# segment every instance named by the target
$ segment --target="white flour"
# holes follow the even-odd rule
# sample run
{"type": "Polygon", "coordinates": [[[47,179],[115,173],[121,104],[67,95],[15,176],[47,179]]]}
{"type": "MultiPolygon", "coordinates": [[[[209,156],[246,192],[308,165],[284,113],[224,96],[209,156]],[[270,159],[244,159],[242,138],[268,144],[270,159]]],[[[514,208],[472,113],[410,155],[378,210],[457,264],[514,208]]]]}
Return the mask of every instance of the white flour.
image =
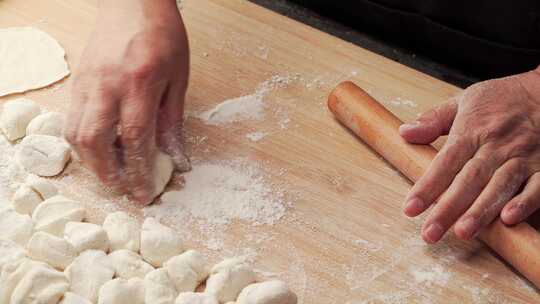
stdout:
{"type": "Polygon", "coordinates": [[[267,133],[262,132],[258,131],[259,132],[254,132],[246,134],[246,137],[253,142],[257,142],[261,140],[265,137],[266,137],[267,133]]]}
{"type": "Polygon", "coordinates": [[[417,283],[426,285],[428,288],[434,284],[441,286],[445,286],[448,282],[451,276],[441,265],[435,265],[430,269],[425,270],[411,269],[410,271],[414,278],[417,283]]]}

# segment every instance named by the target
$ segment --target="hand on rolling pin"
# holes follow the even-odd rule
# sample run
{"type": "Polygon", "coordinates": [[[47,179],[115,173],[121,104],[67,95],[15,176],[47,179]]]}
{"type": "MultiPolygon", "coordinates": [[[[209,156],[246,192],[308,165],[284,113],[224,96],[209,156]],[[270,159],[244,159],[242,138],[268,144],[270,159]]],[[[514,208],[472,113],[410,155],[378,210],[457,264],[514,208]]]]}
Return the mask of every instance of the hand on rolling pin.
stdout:
{"type": "Polygon", "coordinates": [[[500,215],[504,224],[513,225],[524,220],[540,207],[540,66],[537,70],[515,76],[478,83],[466,89],[462,94],[443,105],[421,115],[417,121],[402,125],[400,129],[401,136],[410,143],[429,144],[441,136],[448,135],[448,140],[423,176],[413,187],[407,197],[404,212],[411,217],[421,214],[434,204],[433,208],[422,228],[422,236],[427,243],[437,243],[452,225],[457,236],[464,239],[471,239],[484,227],[500,215]]]}
{"type": "Polygon", "coordinates": [[[176,165],[186,166],[189,162],[183,154],[181,144],[181,133],[184,100],[187,86],[189,70],[189,51],[186,32],[174,0],[155,1],[135,0],[102,0],[96,27],[86,47],[74,77],[70,110],[65,128],[65,135],[85,165],[95,172],[102,182],[111,187],[131,195],[138,201],[148,204],[153,188],[152,174],[156,143],[175,160],[176,165]]]}

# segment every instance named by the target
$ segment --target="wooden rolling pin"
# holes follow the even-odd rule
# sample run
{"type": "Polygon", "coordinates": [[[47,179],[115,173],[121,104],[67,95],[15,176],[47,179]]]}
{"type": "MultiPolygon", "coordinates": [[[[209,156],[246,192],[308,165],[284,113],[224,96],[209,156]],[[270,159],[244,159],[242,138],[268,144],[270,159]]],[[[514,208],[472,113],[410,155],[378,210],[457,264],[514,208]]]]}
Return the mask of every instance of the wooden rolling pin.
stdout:
{"type": "MultiPolygon", "coordinates": [[[[438,151],[430,145],[414,145],[406,143],[397,132],[403,122],[360,88],[351,82],[343,82],[329,95],[328,106],[340,122],[346,126],[378,153],[413,182],[417,181],[426,170],[438,151]]],[[[540,289],[540,233],[525,222],[512,227],[506,226],[498,219],[480,233],[479,238],[493,250],[540,289]]]]}

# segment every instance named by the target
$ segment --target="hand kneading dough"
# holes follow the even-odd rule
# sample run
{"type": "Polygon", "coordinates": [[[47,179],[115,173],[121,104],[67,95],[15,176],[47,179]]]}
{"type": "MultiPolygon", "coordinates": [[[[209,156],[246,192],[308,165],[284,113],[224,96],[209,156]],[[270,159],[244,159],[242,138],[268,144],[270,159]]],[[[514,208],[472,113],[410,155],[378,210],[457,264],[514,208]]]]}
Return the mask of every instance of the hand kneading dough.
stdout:
{"type": "Polygon", "coordinates": [[[28,172],[41,176],[49,177],[58,175],[63,171],[71,156],[71,148],[62,138],[46,135],[31,135],[24,138],[18,148],[16,155],[17,162],[28,172]]]}
{"type": "Polygon", "coordinates": [[[183,252],[183,241],[174,230],[160,223],[155,218],[147,218],[142,225],[140,250],[142,258],[155,267],[160,267],[168,260],[172,257],[177,255],[183,252]]]}
{"type": "Polygon", "coordinates": [[[284,282],[276,280],[275,280],[252,284],[245,288],[240,294],[237,300],[237,304],[297,304],[297,297],[288,287],[284,282]]]}
{"type": "Polygon", "coordinates": [[[59,237],[63,236],[65,226],[67,222],[79,222],[83,220],[85,215],[85,209],[78,203],[59,195],[46,200],[37,206],[32,215],[35,225],[35,231],[44,231],[59,237]]]}
{"type": "Polygon", "coordinates": [[[58,190],[54,184],[48,180],[35,175],[29,174],[25,180],[25,185],[29,187],[39,194],[43,200],[45,200],[57,195],[58,194],[58,190]]]}
{"type": "Polygon", "coordinates": [[[164,267],[167,271],[171,279],[174,283],[178,292],[193,292],[201,282],[205,280],[208,275],[208,272],[205,259],[200,253],[194,250],[189,250],[182,254],[174,257],[164,263],[164,267]]]}
{"type": "Polygon", "coordinates": [[[126,279],[130,279],[136,277],[143,279],[148,273],[154,270],[152,266],[144,261],[141,256],[134,252],[129,250],[122,249],[111,253],[109,256],[111,260],[113,266],[115,270],[116,277],[126,279]]]}
{"type": "Polygon", "coordinates": [[[0,274],[5,264],[12,263],[24,259],[26,256],[26,251],[23,247],[16,243],[10,240],[6,239],[0,239],[0,274]]]}
{"type": "Polygon", "coordinates": [[[26,133],[26,129],[31,120],[40,114],[40,108],[34,101],[23,98],[14,100],[4,103],[0,117],[0,129],[9,141],[14,141],[24,137],[26,133]]]}
{"type": "Polygon", "coordinates": [[[70,291],[90,300],[93,304],[97,302],[100,288],[107,282],[113,279],[114,273],[115,272],[110,259],[105,252],[97,250],[88,250],[80,254],[65,271],[65,273],[71,283],[70,291]]]}
{"type": "Polygon", "coordinates": [[[30,121],[26,129],[26,136],[35,134],[42,135],[47,135],[59,137],[62,136],[62,130],[64,122],[64,118],[62,114],[55,112],[48,112],[39,115],[30,121]]]}
{"type": "Polygon", "coordinates": [[[63,299],[58,303],[61,304],[92,304],[92,302],[74,293],[68,292],[64,294],[63,299]]]}
{"type": "Polygon", "coordinates": [[[77,252],[79,253],[90,249],[101,250],[105,252],[109,251],[109,242],[107,234],[105,230],[100,226],[95,224],[78,222],[68,222],[65,227],[64,234],[64,238],[73,245],[77,252]]]}
{"type": "Polygon", "coordinates": [[[145,302],[155,304],[174,304],[177,294],[176,289],[166,270],[164,269],[156,269],[146,275],[144,279],[145,295],[145,302]]]}
{"type": "Polygon", "coordinates": [[[99,304],[145,304],[144,285],[143,280],[139,278],[135,278],[128,280],[118,278],[108,282],[101,287],[99,294],[99,304]]]}
{"type": "Polygon", "coordinates": [[[176,300],[175,304],[220,304],[217,300],[213,295],[200,293],[188,292],[184,292],[186,293],[181,293],[176,300]]]}
{"type": "Polygon", "coordinates": [[[240,292],[247,286],[255,282],[256,276],[253,270],[238,259],[227,259],[216,265],[211,269],[211,274],[206,283],[205,293],[214,294],[220,303],[224,303],[236,300],[240,292]]]}
{"type": "Polygon", "coordinates": [[[103,227],[108,235],[110,246],[110,250],[113,251],[124,249],[130,250],[134,252],[138,252],[140,248],[140,230],[141,230],[139,222],[134,218],[123,212],[116,212],[108,215],[103,223],[103,227]]]}
{"type": "Polygon", "coordinates": [[[30,270],[28,272],[18,284],[14,290],[11,299],[11,303],[30,304],[57,304],[69,287],[69,283],[66,277],[63,273],[46,266],[41,265],[30,270]]]}
{"type": "Polygon", "coordinates": [[[19,213],[24,214],[31,214],[38,204],[42,202],[43,200],[39,194],[27,185],[21,185],[14,194],[12,198],[12,203],[13,209],[19,213]]]}
{"type": "Polygon", "coordinates": [[[44,232],[37,232],[32,237],[28,243],[27,248],[29,257],[35,260],[45,262],[58,269],[63,270],[74,260],[77,255],[77,252],[73,246],[66,240],[44,232]]]}
{"type": "Polygon", "coordinates": [[[0,238],[7,239],[13,241],[21,246],[25,247],[28,241],[32,235],[34,225],[31,218],[27,215],[22,215],[18,213],[12,209],[4,209],[0,211],[0,238]]]}

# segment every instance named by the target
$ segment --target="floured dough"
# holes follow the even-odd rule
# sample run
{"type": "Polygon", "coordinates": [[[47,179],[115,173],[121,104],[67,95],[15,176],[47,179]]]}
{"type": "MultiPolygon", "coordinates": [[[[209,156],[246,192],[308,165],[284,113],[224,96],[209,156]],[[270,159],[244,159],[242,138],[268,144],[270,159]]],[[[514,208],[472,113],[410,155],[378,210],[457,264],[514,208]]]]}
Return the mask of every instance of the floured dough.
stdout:
{"type": "Polygon", "coordinates": [[[208,294],[189,292],[184,292],[186,293],[181,293],[176,300],[175,304],[219,304],[219,303],[215,297],[215,296],[208,294]]]}
{"type": "Polygon", "coordinates": [[[157,269],[147,274],[144,279],[145,295],[145,299],[146,303],[159,304],[174,304],[177,294],[176,289],[166,270],[161,268],[162,269],[157,269]]]}
{"type": "Polygon", "coordinates": [[[240,294],[237,300],[237,304],[297,304],[297,297],[288,287],[284,282],[276,280],[275,280],[252,284],[245,288],[240,294]]]}
{"type": "Polygon", "coordinates": [[[208,272],[205,259],[200,253],[194,250],[189,250],[180,255],[174,257],[164,263],[164,267],[167,271],[171,279],[174,283],[178,292],[193,292],[201,282],[205,280],[208,275],[208,272]]]}
{"type": "Polygon", "coordinates": [[[66,268],[65,273],[71,283],[69,290],[89,300],[93,303],[97,302],[100,288],[107,282],[113,279],[114,273],[114,269],[109,257],[107,256],[105,252],[97,250],[90,250],[83,252],[66,268]]]}
{"type": "Polygon", "coordinates": [[[109,251],[109,242],[107,234],[105,230],[101,226],[94,224],[90,223],[74,222],[68,222],[65,227],[64,234],[65,239],[72,244],[78,253],[81,252],[92,249],[101,250],[105,252],[109,251]]]}
{"type": "Polygon", "coordinates": [[[43,200],[38,193],[28,186],[23,184],[17,190],[14,194],[12,198],[12,203],[13,209],[19,213],[24,214],[31,214],[33,211],[43,200]]]}
{"type": "Polygon", "coordinates": [[[26,135],[47,135],[59,137],[62,136],[62,132],[64,121],[64,117],[62,114],[55,112],[46,112],[48,113],[43,113],[37,116],[31,120],[26,129],[26,135]]]}
{"type": "Polygon", "coordinates": [[[225,260],[213,267],[211,271],[211,274],[206,283],[205,293],[214,294],[220,303],[224,303],[236,300],[240,292],[247,286],[255,282],[256,276],[253,270],[239,259],[234,258],[225,260]]]}
{"type": "Polygon", "coordinates": [[[29,27],[14,27],[0,30],[0,59],[0,96],[21,92],[44,87],[62,79],[69,74],[69,69],[65,58],[65,52],[56,40],[46,33],[40,30],[29,27]]]}
{"type": "Polygon", "coordinates": [[[26,257],[26,251],[23,247],[16,243],[10,240],[6,239],[0,239],[0,274],[4,265],[22,260],[26,257]]]}
{"type": "Polygon", "coordinates": [[[139,278],[135,278],[128,280],[118,278],[108,282],[101,287],[99,294],[99,304],[145,304],[144,285],[143,280],[139,278]]]}
{"type": "Polygon", "coordinates": [[[177,255],[183,252],[183,241],[174,230],[162,224],[154,218],[147,218],[142,225],[141,238],[141,255],[144,259],[155,267],[160,267],[168,260],[172,257],[177,255]]]}
{"type": "Polygon", "coordinates": [[[58,194],[58,190],[54,184],[48,180],[35,175],[29,174],[25,180],[25,185],[31,188],[39,194],[43,200],[45,200],[57,195],[58,194]]]}
{"type": "Polygon", "coordinates": [[[93,304],[90,301],[76,294],[71,292],[68,292],[64,294],[63,299],[58,303],[61,304],[93,304]]]}
{"type": "Polygon", "coordinates": [[[27,248],[29,257],[35,260],[45,262],[58,269],[63,270],[76,258],[77,252],[73,246],[66,240],[44,232],[37,232],[32,237],[28,243],[27,248]]]}
{"type": "Polygon", "coordinates": [[[103,227],[108,235],[111,251],[114,251],[122,249],[130,250],[134,252],[138,252],[140,248],[140,232],[141,228],[138,221],[124,212],[116,212],[108,215],[103,223],[103,227]]]}
{"type": "Polygon", "coordinates": [[[85,215],[85,209],[78,203],[62,196],[58,195],[43,201],[34,211],[32,215],[35,225],[35,231],[44,231],[59,237],[63,236],[65,226],[67,222],[79,222],[83,220],[85,215]]]}
{"type": "MultiPolygon", "coordinates": [[[[26,135],[26,129],[30,121],[40,113],[40,108],[34,101],[24,98],[21,98],[9,101],[4,104],[0,116],[0,129],[9,141],[13,141],[22,138],[26,135]]],[[[0,69],[0,79],[2,74],[4,71],[0,69]]],[[[0,88],[3,85],[0,80],[0,88]]],[[[0,61],[0,67],[2,64],[3,60],[0,61]]],[[[4,44],[0,45],[0,50],[4,44]]]]}
{"type": "Polygon", "coordinates": [[[31,268],[17,285],[14,290],[11,297],[11,303],[30,304],[57,304],[61,298],[68,289],[69,285],[67,278],[63,273],[41,264],[39,266],[31,268]]]}
{"type": "Polygon", "coordinates": [[[115,270],[115,275],[120,278],[129,279],[136,277],[143,279],[150,272],[154,270],[152,266],[144,261],[141,256],[134,252],[126,249],[116,251],[112,252],[109,256],[111,260],[113,266],[115,270]]]}
{"type": "Polygon", "coordinates": [[[29,135],[23,139],[17,150],[16,155],[17,162],[27,171],[36,175],[49,177],[58,175],[62,172],[71,157],[71,148],[62,138],[46,135],[29,135]]]}
{"type": "Polygon", "coordinates": [[[24,247],[32,235],[34,225],[31,218],[27,215],[22,215],[18,213],[12,209],[4,209],[0,211],[0,238],[8,239],[24,247]]]}
{"type": "Polygon", "coordinates": [[[154,169],[155,170],[154,177],[154,192],[152,196],[154,198],[158,196],[162,193],[169,182],[172,176],[174,169],[174,165],[170,156],[158,150],[156,158],[154,169]]]}

